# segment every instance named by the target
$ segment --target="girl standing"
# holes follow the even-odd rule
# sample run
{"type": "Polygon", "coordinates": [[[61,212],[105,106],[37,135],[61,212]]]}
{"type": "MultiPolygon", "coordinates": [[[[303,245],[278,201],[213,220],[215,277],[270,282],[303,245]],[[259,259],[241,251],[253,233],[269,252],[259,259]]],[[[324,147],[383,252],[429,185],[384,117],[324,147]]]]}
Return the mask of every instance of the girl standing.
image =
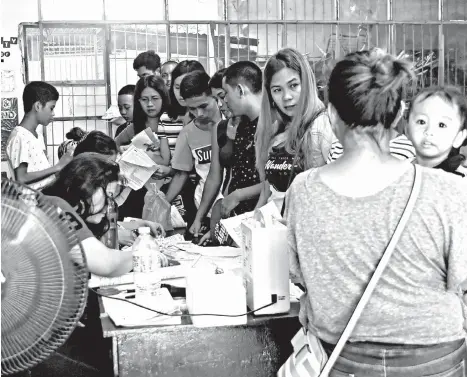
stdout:
{"type": "Polygon", "coordinates": [[[325,108],[318,96],[315,77],[308,61],[297,50],[286,48],[273,55],[268,61],[264,70],[262,106],[256,133],[256,165],[264,185],[258,202],[257,207],[264,205],[272,194],[277,205],[281,209],[284,196],[291,178],[292,169],[295,160],[295,173],[315,167],[324,165],[333,139],[333,134],[325,108]]]}

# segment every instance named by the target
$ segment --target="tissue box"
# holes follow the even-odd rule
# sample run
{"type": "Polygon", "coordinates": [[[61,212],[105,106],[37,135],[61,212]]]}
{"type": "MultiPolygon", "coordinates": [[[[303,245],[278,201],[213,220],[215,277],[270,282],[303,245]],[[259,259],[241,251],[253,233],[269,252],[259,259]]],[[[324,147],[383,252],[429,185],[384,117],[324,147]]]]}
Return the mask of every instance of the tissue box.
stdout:
{"type": "MultiPolygon", "coordinates": [[[[215,274],[211,272],[199,270],[193,272],[187,276],[186,299],[188,310],[190,314],[201,314],[205,313],[210,314],[236,315],[245,313],[247,310],[245,289],[243,285],[242,277],[233,273],[229,272],[222,274],[215,274]]],[[[191,316],[193,325],[199,327],[223,326],[228,325],[241,325],[247,323],[247,315],[243,315],[238,317],[223,317],[208,315],[210,316],[191,316]]]]}

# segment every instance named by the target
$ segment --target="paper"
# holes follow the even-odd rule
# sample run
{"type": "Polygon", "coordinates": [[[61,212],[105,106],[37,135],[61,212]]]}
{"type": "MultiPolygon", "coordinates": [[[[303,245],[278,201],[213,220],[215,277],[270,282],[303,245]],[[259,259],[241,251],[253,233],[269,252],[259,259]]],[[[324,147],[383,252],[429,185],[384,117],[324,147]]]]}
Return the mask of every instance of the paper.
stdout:
{"type": "Polygon", "coordinates": [[[260,216],[262,221],[263,225],[268,225],[274,219],[280,219],[281,217],[276,205],[272,202],[270,202],[262,207],[254,211],[244,213],[240,215],[225,219],[220,220],[221,225],[225,228],[229,235],[238,246],[242,246],[242,235],[241,222],[248,221],[256,217],[260,216]],[[256,211],[258,214],[254,215],[256,211]]]}
{"type": "Polygon", "coordinates": [[[137,148],[147,152],[148,151],[156,151],[160,149],[160,142],[157,136],[152,132],[151,128],[147,128],[133,137],[130,143],[137,148]]]}
{"type": "Polygon", "coordinates": [[[128,149],[122,154],[118,161],[121,174],[125,177],[127,186],[134,190],[138,190],[143,187],[157,169],[157,165],[153,161],[146,153],[138,149],[134,145],[130,145],[128,149]]]}
{"type": "MultiPolygon", "coordinates": [[[[181,324],[181,316],[166,316],[144,308],[129,303],[134,302],[160,312],[170,314],[181,314],[180,305],[172,297],[166,287],[157,290],[157,295],[150,302],[139,299],[125,299],[131,302],[127,302],[106,297],[102,297],[104,309],[115,325],[128,327],[148,325],[158,325],[181,324]]],[[[125,293],[121,293],[111,297],[124,298],[125,293]]],[[[125,289],[134,288],[134,286],[126,286],[125,289]]]]}

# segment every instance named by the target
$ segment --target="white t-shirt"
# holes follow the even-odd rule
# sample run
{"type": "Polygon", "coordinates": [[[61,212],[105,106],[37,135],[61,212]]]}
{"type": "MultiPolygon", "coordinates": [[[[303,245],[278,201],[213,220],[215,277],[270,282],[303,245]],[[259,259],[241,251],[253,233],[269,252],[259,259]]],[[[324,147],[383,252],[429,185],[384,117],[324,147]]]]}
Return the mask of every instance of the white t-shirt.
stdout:
{"type": "MultiPolygon", "coordinates": [[[[27,163],[27,172],[35,172],[44,170],[49,168],[52,166],[48,160],[45,153],[45,146],[43,140],[35,137],[29,130],[21,126],[18,126],[13,129],[7,142],[6,152],[12,167],[14,169],[18,168],[21,163],[27,163]]],[[[53,175],[36,182],[28,184],[32,189],[40,189],[53,182],[55,178],[53,175]]]]}
{"type": "Polygon", "coordinates": [[[172,160],[172,168],[178,170],[189,172],[194,168],[200,179],[194,194],[195,205],[199,208],[205,183],[209,172],[211,161],[211,131],[202,130],[195,125],[194,122],[190,122],[182,129],[178,137],[172,160]]]}

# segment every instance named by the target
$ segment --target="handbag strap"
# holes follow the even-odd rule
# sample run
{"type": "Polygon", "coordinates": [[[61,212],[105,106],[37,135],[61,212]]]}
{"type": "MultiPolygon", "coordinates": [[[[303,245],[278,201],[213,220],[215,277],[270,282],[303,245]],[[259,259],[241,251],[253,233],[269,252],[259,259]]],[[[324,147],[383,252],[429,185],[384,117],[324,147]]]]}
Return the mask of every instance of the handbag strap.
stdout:
{"type": "Polygon", "coordinates": [[[320,377],[327,377],[344,347],[372,294],[393,253],[403,231],[410,217],[420,190],[421,182],[421,169],[419,165],[414,165],[415,169],[414,176],[414,180],[411,192],[405,208],[386,249],[359,301],[345,328],[328,360],[320,374],[320,377]]]}

